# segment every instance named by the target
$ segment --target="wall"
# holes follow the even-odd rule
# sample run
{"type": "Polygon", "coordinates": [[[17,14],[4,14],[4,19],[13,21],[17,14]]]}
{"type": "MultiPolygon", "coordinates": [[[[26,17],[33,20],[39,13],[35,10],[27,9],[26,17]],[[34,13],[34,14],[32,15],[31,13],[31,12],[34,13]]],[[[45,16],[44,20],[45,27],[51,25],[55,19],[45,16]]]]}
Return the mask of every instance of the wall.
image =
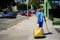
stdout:
{"type": "Polygon", "coordinates": [[[45,16],[49,18],[49,9],[53,8],[52,7],[52,0],[44,0],[44,12],[45,16]]]}
{"type": "Polygon", "coordinates": [[[13,6],[12,9],[12,11],[17,11],[17,6],[13,6]]]}
{"type": "Polygon", "coordinates": [[[44,0],[44,14],[46,17],[46,6],[47,0],[44,0]]]}

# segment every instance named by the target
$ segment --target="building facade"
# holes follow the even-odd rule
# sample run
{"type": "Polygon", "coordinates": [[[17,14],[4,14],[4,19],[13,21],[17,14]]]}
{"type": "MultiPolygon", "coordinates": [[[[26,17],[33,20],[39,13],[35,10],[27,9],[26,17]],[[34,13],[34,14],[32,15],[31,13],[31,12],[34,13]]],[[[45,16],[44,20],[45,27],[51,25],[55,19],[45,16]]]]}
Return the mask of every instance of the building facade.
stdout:
{"type": "Polygon", "coordinates": [[[44,12],[45,16],[49,18],[49,13],[50,15],[49,11],[50,13],[50,9],[60,9],[60,0],[44,0],[44,12]]]}
{"type": "Polygon", "coordinates": [[[0,0],[0,11],[6,11],[8,9],[13,10],[12,7],[16,8],[14,10],[16,9],[17,1],[15,0],[0,0]]]}
{"type": "Polygon", "coordinates": [[[59,23],[60,24],[59,20],[60,22],[60,0],[44,0],[44,13],[47,18],[52,19],[53,23],[54,24],[58,24],[59,23]]]}
{"type": "Polygon", "coordinates": [[[44,12],[45,16],[49,18],[49,9],[53,8],[52,7],[52,0],[44,0],[44,12]]]}

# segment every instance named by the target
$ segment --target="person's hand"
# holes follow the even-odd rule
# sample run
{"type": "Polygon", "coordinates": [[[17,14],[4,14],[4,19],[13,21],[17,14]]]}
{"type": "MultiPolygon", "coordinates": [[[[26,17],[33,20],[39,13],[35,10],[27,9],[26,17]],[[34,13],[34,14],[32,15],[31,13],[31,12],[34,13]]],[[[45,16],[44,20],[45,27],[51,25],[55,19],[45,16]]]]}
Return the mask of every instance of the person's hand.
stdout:
{"type": "Polygon", "coordinates": [[[46,23],[46,20],[45,21],[46,23]]]}

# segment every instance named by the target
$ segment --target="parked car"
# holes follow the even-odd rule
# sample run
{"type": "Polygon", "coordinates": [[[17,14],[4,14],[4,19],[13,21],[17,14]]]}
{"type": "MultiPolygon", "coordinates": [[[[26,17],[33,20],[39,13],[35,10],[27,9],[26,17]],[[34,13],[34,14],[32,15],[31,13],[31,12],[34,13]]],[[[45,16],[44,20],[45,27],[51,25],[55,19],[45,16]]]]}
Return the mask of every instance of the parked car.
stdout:
{"type": "Polygon", "coordinates": [[[31,16],[31,11],[29,11],[25,13],[25,16],[31,16]]]}
{"type": "Polygon", "coordinates": [[[16,18],[17,14],[15,11],[7,11],[9,12],[5,12],[1,13],[2,17],[9,17],[16,18]]]}
{"type": "Polygon", "coordinates": [[[26,15],[24,14],[28,11],[24,10],[26,11],[20,11],[21,16],[22,15],[26,15]]]}
{"type": "Polygon", "coordinates": [[[32,10],[31,12],[32,14],[36,14],[35,11],[36,10],[32,10]]]}

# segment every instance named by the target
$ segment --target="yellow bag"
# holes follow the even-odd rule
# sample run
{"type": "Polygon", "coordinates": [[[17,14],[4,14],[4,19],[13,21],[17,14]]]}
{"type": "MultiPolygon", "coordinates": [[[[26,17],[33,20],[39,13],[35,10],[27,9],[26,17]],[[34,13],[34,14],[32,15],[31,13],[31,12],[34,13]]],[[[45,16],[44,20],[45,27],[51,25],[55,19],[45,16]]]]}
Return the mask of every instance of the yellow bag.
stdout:
{"type": "Polygon", "coordinates": [[[43,28],[35,28],[33,32],[33,36],[36,37],[43,37],[44,35],[43,36],[44,31],[43,33],[43,28]]]}

